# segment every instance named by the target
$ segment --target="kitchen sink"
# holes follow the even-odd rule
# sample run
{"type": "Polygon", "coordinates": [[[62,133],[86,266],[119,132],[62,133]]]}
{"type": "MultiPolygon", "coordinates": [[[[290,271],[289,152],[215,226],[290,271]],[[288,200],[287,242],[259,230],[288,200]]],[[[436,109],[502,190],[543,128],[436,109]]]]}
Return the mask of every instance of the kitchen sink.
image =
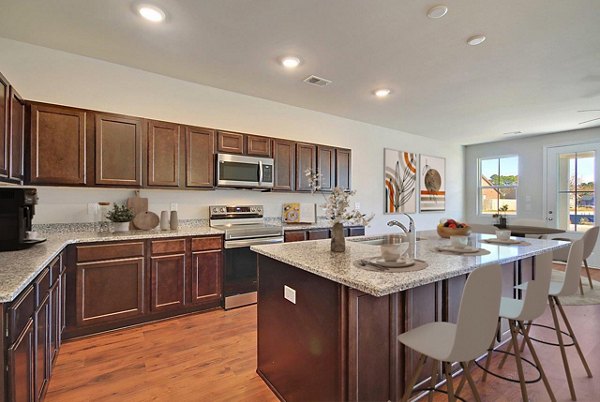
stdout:
{"type": "MultiPolygon", "coordinates": [[[[348,241],[361,243],[362,244],[377,246],[388,243],[387,236],[378,236],[376,237],[369,237],[358,239],[348,239],[348,241]]],[[[416,241],[426,240],[425,238],[417,237],[416,236],[416,241]]]]}

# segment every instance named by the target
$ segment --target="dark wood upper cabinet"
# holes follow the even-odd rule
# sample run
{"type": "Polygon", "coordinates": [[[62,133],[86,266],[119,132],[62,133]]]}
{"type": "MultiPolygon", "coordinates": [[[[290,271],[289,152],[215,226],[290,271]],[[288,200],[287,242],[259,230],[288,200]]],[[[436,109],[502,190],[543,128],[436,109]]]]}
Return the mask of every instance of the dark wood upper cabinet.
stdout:
{"type": "Polygon", "coordinates": [[[9,113],[9,83],[0,73],[0,177],[7,177],[9,172],[9,131],[8,127],[9,113]]]}
{"type": "Polygon", "coordinates": [[[95,175],[95,183],[101,185],[126,186],[134,187],[142,185],[141,169],[142,161],[142,131],[143,123],[140,119],[97,113],[95,117],[95,154],[96,158],[95,175]]]}
{"type": "Polygon", "coordinates": [[[336,168],[336,162],[335,149],[336,148],[318,145],[317,148],[317,171],[321,174],[320,185],[320,191],[332,191],[335,186],[336,168]]]}
{"type": "Polygon", "coordinates": [[[309,191],[311,190],[309,182],[305,173],[307,169],[311,169],[314,173],[316,170],[316,144],[296,143],[296,191],[309,191]]]}
{"type": "Polygon", "coordinates": [[[20,183],[24,178],[24,149],[25,127],[25,104],[23,100],[13,87],[10,87],[10,105],[9,128],[9,132],[10,150],[9,155],[10,163],[9,178],[20,183]]]}
{"type": "Polygon", "coordinates": [[[222,131],[218,131],[218,152],[240,154],[244,154],[244,134],[231,132],[222,131]]]}
{"type": "Polygon", "coordinates": [[[295,186],[295,161],[296,157],[295,152],[295,142],[283,140],[275,139],[272,142],[274,162],[274,183],[273,190],[288,191],[293,191],[295,186]]]}
{"type": "Polygon", "coordinates": [[[185,127],[186,143],[186,187],[211,188],[214,186],[214,162],[215,140],[215,134],[214,130],[189,126],[185,127]]]}
{"type": "Polygon", "coordinates": [[[351,150],[347,149],[342,149],[338,148],[336,151],[336,186],[337,186],[345,190],[351,190],[351,150]]]}
{"type": "Polygon", "coordinates": [[[272,156],[271,147],[271,139],[267,137],[258,136],[250,135],[246,135],[246,154],[248,155],[255,156],[270,157],[272,156]]]}
{"type": "Polygon", "coordinates": [[[30,183],[35,184],[61,184],[80,185],[86,183],[86,111],[65,107],[33,104],[31,108],[31,136],[30,147],[31,151],[30,170],[30,183]]]}
{"type": "Polygon", "coordinates": [[[155,186],[176,187],[180,187],[180,163],[181,143],[180,126],[176,124],[163,122],[150,121],[148,125],[148,177],[147,182],[148,186],[155,186]]]}

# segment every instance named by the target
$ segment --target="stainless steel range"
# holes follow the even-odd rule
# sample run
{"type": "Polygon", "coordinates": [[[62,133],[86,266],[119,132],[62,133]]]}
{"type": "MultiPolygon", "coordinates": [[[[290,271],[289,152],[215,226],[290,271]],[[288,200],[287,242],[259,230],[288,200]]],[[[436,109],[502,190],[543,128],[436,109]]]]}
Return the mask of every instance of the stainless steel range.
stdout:
{"type": "Polygon", "coordinates": [[[284,242],[282,226],[270,225],[265,223],[263,215],[263,205],[233,206],[216,205],[209,207],[210,226],[225,231],[224,247],[225,251],[224,266],[224,283],[225,309],[229,309],[256,303],[257,299],[257,259],[255,253],[250,250],[250,246],[284,242]]]}

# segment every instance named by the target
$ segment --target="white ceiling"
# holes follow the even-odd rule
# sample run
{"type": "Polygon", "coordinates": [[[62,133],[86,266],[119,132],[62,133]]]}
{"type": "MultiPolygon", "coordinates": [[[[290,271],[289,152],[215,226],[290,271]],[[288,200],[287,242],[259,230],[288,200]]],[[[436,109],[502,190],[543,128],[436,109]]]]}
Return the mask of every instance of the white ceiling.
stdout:
{"type": "Polygon", "coordinates": [[[521,131],[527,134],[539,134],[600,125],[600,120],[583,126],[579,122],[600,116],[600,112],[578,113],[581,109],[600,109],[600,0],[440,0],[450,8],[448,14],[440,20],[427,19],[426,11],[438,1],[410,0],[152,0],[166,11],[168,18],[164,24],[156,25],[143,20],[132,12],[135,2],[120,0],[89,1],[73,0],[0,0],[0,36],[101,59],[178,78],[425,136],[467,144],[508,138],[505,132],[521,131]],[[289,54],[298,55],[304,62],[294,71],[284,70],[277,62],[278,57],[289,54]],[[334,83],[322,89],[301,82],[310,73],[330,80],[334,83]],[[472,47],[465,44],[467,37],[481,32],[488,38],[481,46],[472,47]],[[371,91],[378,87],[389,87],[395,92],[387,99],[374,98],[371,91]]]}

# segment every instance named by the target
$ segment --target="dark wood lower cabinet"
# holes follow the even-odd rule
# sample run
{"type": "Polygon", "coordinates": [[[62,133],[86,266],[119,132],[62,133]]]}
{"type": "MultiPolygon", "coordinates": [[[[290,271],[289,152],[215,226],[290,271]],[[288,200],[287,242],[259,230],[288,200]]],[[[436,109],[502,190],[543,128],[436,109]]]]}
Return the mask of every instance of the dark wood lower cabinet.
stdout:
{"type": "MultiPolygon", "coordinates": [[[[326,239],[331,237],[331,230],[326,228],[318,228],[320,229],[297,230],[286,230],[284,233],[284,242],[292,242],[310,240],[326,239]]],[[[365,234],[365,228],[362,226],[354,226],[350,227],[344,227],[344,236],[349,237],[357,236],[361,236],[365,234]]]]}
{"type": "Polygon", "coordinates": [[[34,375],[35,393],[36,401],[41,400],[45,392],[49,378],[50,370],[50,331],[51,327],[50,322],[50,299],[46,288],[46,294],[44,298],[41,302],[35,314],[34,323],[35,321],[35,366],[34,375]]]}
{"type": "Polygon", "coordinates": [[[16,340],[8,349],[8,353],[7,357],[8,363],[8,391],[9,401],[14,402],[29,402],[35,400],[34,381],[34,323],[33,318],[29,318],[25,327],[16,340]]]}
{"type": "Polygon", "coordinates": [[[185,302],[186,268],[186,261],[185,254],[177,254],[173,255],[155,256],[151,257],[151,311],[159,311],[182,307],[185,302]]]}
{"type": "Polygon", "coordinates": [[[330,238],[330,233],[329,229],[312,229],[307,231],[307,240],[312,240],[325,239],[330,238]]]}
{"type": "Polygon", "coordinates": [[[192,252],[192,277],[191,279],[192,303],[199,303],[220,300],[222,296],[222,251],[207,251],[205,252],[192,252]]]}

